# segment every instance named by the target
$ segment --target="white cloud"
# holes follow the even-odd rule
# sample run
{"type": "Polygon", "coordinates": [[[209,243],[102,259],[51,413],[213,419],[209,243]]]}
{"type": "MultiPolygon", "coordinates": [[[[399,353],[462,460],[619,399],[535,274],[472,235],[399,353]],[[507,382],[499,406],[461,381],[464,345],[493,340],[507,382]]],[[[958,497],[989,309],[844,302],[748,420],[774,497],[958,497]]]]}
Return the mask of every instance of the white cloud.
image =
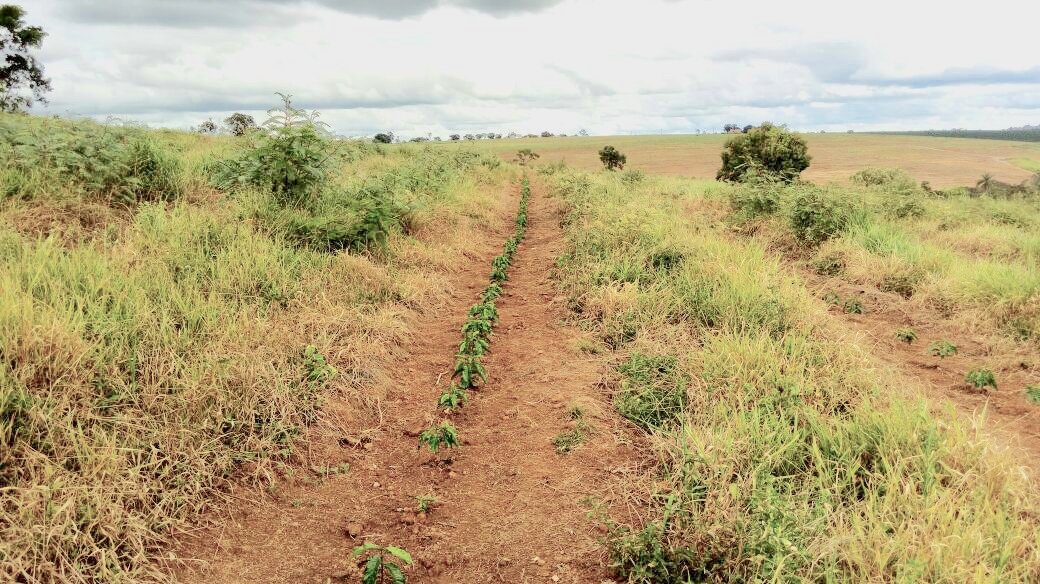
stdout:
{"type": "Polygon", "coordinates": [[[804,129],[894,129],[920,127],[1002,127],[1040,122],[1040,56],[1026,46],[1040,8],[1029,3],[995,0],[986,6],[947,4],[941,11],[922,3],[886,0],[855,7],[833,2],[723,4],[703,1],[543,0],[496,2],[489,0],[300,1],[240,0],[217,4],[198,0],[121,0],[103,5],[79,0],[39,0],[29,7],[27,20],[49,31],[41,58],[54,85],[49,112],[97,116],[116,115],[155,124],[186,127],[211,116],[219,120],[234,110],[257,112],[276,103],[275,90],[292,93],[300,107],[319,109],[340,134],[367,134],[384,128],[404,135],[447,134],[454,131],[574,131],[583,127],[597,133],[666,131],[683,132],[770,119],[804,129]]]}

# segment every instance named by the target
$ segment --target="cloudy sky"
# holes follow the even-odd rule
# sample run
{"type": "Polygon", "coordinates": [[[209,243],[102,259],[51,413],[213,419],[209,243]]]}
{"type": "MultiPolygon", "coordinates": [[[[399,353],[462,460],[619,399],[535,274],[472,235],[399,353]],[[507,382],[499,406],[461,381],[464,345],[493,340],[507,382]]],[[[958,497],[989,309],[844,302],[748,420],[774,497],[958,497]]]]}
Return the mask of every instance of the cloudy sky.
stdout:
{"type": "Polygon", "coordinates": [[[803,130],[969,128],[995,128],[1040,123],[1040,52],[1033,47],[1040,3],[1021,0],[935,3],[910,0],[863,2],[648,0],[21,0],[29,21],[50,33],[38,54],[54,84],[50,105],[35,112],[102,118],[110,115],[159,126],[188,127],[208,118],[219,121],[235,110],[257,114],[277,103],[276,90],[292,94],[298,107],[318,109],[338,133],[353,136],[387,129],[404,136],[477,132],[575,132],[582,127],[595,134],[684,133],[770,120],[803,130]]]}

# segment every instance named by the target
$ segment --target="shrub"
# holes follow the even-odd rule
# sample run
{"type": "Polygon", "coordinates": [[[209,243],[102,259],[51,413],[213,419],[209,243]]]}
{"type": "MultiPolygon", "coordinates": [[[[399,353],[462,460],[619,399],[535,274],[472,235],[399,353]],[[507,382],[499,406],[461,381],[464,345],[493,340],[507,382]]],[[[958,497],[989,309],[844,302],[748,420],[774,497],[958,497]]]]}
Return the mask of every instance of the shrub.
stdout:
{"type": "Polygon", "coordinates": [[[530,149],[526,148],[518,151],[514,161],[521,166],[526,166],[539,158],[539,155],[530,149]]]}
{"type": "Polygon", "coordinates": [[[394,134],[392,132],[376,133],[373,138],[373,142],[380,144],[389,144],[393,142],[394,138],[394,134]]]}
{"type": "Polygon", "coordinates": [[[620,177],[623,183],[629,186],[633,186],[642,182],[646,179],[646,174],[642,170],[634,169],[630,169],[622,173],[620,177]]]}
{"type": "Polygon", "coordinates": [[[941,341],[936,341],[930,344],[927,350],[930,355],[945,358],[951,356],[956,355],[958,351],[958,346],[947,340],[939,340],[941,341]]]}
{"type": "Polygon", "coordinates": [[[717,174],[717,180],[743,182],[749,173],[756,172],[769,174],[784,182],[792,182],[809,166],[811,158],[805,140],[781,126],[776,126],[767,122],[742,134],[734,136],[727,141],[721,156],[723,165],[717,174]]]}
{"type": "Polygon", "coordinates": [[[777,211],[780,205],[783,191],[783,184],[775,181],[765,180],[755,180],[732,190],[729,196],[731,207],[737,215],[738,220],[750,220],[762,216],[771,215],[777,211]]]}
{"type": "Polygon", "coordinates": [[[627,162],[627,157],[615,148],[609,145],[603,147],[599,152],[599,158],[606,169],[611,171],[618,170],[622,170],[627,162]]]}
{"type": "Polygon", "coordinates": [[[253,117],[246,114],[235,112],[224,120],[225,125],[230,133],[235,136],[243,136],[258,129],[258,127],[253,117]]]}
{"type": "Polygon", "coordinates": [[[916,187],[914,179],[906,172],[901,169],[891,168],[880,168],[871,167],[862,170],[852,175],[850,179],[853,183],[869,187],[882,187],[892,190],[902,190],[900,191],[912,190],[916,187]]]}
{"type": "Polygon", "coordinates": [[[818,275],[833,276],[837,276],[843,273],[847,267],[847,261],[844,254],[840,252],[831,252],[815,258],[812,262],[813,269],[818,275]]]}
{"type": "Polygon", "coordinates": [[[808,187],[799,189],[800,193],[794,200],[790,208],[788,220],[798,240],[805,245],[815,246],[837,235],[851,223],[853,209],[851,203],[839,195],[825,192],[819,188],[808,187]]]}
{"type": "Polygon", "coordinates": [[[862,301],[858,299],[847,299],[843,304],[843,311],[847,314],[863,314],[865,310],[862,301]]]}

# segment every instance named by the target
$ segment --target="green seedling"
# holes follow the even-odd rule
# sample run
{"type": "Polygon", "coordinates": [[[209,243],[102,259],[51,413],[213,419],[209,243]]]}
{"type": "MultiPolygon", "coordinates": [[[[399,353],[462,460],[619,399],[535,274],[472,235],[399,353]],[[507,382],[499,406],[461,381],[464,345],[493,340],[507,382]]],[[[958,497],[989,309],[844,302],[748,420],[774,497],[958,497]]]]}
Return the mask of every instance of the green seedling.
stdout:
{"type": "Polygon", "coordinates": [[[443,409],[454,410],[459,408],[467,401],[468,397],[465,390],[454,383],[440,395],[438,402],[439,407],[443,409]]]}
{"type": "Polygon", "coordinates": [[[1025,387],[1025,393],[1028,400],[1034,403],[1040,404],[1040,385],[1033,385],[1025,387]]]}
{"type": "Polygon", "coordinates": [[[421,495],[414,497],[417,504],[416,508],[418,513],[424,513],[428,514],[433,507],[439,501],[434,495],[421,495]]]}
{"type": "Polygon", "coordinates": [[[847,314],[864,314],[864,306],[862,302],[858,299],[849,299],[844,302],[843,307],[843,311],[847,314]]]}
{"type": "Polygon", "coordinates": [[[327,363],[326,359],[318,350],[314,345],[307,345],[303,351],[303,362],[306,380],[313,383],[318,384],[324,383],[332,379],[337,373],[337,369],[327,363]]]}
{"type": "Polygon", "coordinates": [[[421,447],[424,443],[434,453],[443,448],[447,449],[456,448],[459,444],[459,440],[457,428],[450,421],[444,421],[437,425],[433,426],[421,432],[418,438],[421,447]]]}
{"type": "Polygon", "coordinates": [[[352,557],[364,559],[361,584],[406,584],[407,580],[402,567],[398,562],[406,566],[411,565],[413,561],[411,555],[404,549],[393,546],[382,547],[371,542],[367,542],[353,549],[352,557]]]}
{"type": "Polygon", "coordinates": [[[841,299],[839,295],[833,292],[826,292],[822,298],[824,302],[830,305],[836,306],[841,304],[841,299]]]}
{"type": "Polygon", "coordinates": [[[491,336],[493,328],[493,323],[489,320],[478,318],[469,318],[464,324],[462,328],[462,332],[464,336],[472,334],[477,334],[486,338],[491,336]]]}
{"type": "Polygon", "coordinates": [[[485,320],[494,323],[498,321],[498,314],[496,306],[493,302],[482,302],[471,307],[469,311],[469,318],[476,320],[485,320]]]}
{"type": "Polygon", "coordinates": [[[488,378],[486,369],[477,356],[460,354],[457,358],[454,374],[459,380],[459,386],[464,389],[467,389],[476,387],[478,378],[481,382],[486,382],[488,378]]]}
{"type": "Polygon", "coordinates": [[[914,330],[909,328],[902,328],[896,331],[895,335],[897,339],[907,344],[913,343],[917,338],[917,336],[914,330]]]}
{"type": "Polygon", "coordinates": [[[958,347],[949,341],[945,340],[937,341],[930,344],[927,350],[929,355],[945,358],[951,356],[956,355],[958,351],[958,347]]]}
{"type": "Polygon", "coordinates": [[[997,385],[994,373],[990,370],[982,368],[984,369],[976,369],[969,372],[966,377],[966,381],[978,390],[996,389],[997,385]]]}
{"type": "Polygon", "coordinates": [[[486,303],[492,302],[498,298],[501,294],[503,290],[500,284],[496,283],[491,283],[485,290],[482,297],[482,301],[486,303]]]}
{"type": "Polygon", "coordinates": [[[350,471],[350,464],[345,462],[337,465],[317,465],[311,466],[311,471],[317,475],[326,478],[330,476],[346,474],[350,471]]]}
{"type": "Polygon", "coordinates": [[[470,355],[479,357],[484,355],[489,348],[490,343],[486,336],[477,331],[472,331],[464,334],[462,341],[460,343],[458,353],[460,355],[470,355]]]}

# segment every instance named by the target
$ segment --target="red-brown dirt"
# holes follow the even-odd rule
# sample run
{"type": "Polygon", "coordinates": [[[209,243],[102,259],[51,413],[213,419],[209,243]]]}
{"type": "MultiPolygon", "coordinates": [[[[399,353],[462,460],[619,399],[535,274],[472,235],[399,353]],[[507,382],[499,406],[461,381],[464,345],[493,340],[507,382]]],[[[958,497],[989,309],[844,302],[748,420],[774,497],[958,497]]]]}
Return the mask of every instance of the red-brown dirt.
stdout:
{"type": "MultiPolygon", "coordinates": [[[[274,495],[244,497],[218,525],[181,536],[171,555],[174,574],[184,582],[229,583],[358,581],[359,573],[351,549],[366,541],[400,546],[412,553],[416,565],[408,572],[409,582],[609,582],[599,523],[587,516],[586,496],[612,501],[609,476],[636,470],[637,463],[625,425],[618,420],[604,393],[598,361],[584,359],[573,347],[578,332],[560,323],[565,313],[548,276],[563,245],[557,206],[535,185],[529,210],[529,227],[498,303],[500,317],[487,363],[490,379],[454,419],[464,443],[448,464],[417,445],[416,434],[434,419],[437,396],[448,383],[466,312],[488,282],[491,261],[513,225],[510,217],[488,227],[487,236],[457,273],[457,289],[445,306],[416,323],[413,345],[395,373],[378,418],[365,429],[330,423],[312,435],[307,466],[350,464],[349,472],[318,480],[313,472],[297,469],[310,480],[283,480],[274,495]],[[567,412],[579,404],[592,431],[587,442],[568,454],[558,454],[551,440],[574,425],[567,412]],[[430,514],[416,514],[416,495],[433,495],[438,499],[430,514]]],[[[329,421],[339,419],[335,402],[326,410],[329,421]]]]}

